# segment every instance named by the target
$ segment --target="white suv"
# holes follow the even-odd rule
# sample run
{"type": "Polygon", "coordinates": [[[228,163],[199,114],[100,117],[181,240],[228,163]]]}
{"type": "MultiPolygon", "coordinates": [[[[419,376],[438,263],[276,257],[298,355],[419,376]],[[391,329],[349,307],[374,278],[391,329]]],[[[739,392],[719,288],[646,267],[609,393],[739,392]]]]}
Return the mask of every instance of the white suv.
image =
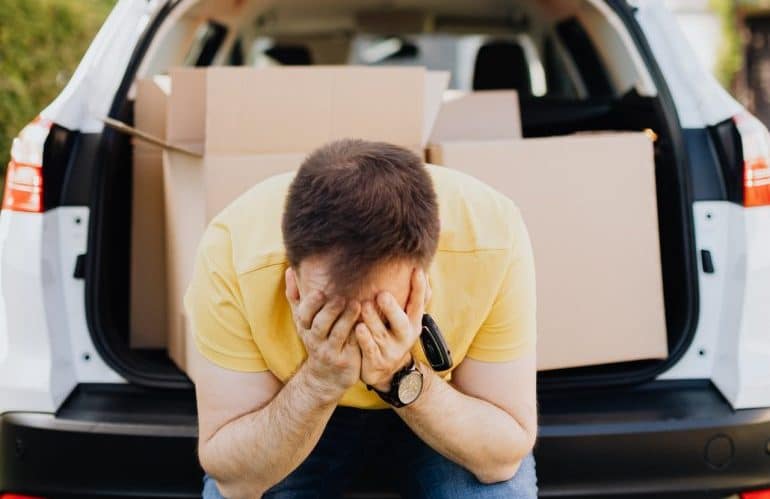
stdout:
{"type": "MultiPolygon", "coordinates": [[[[697,62],[672,17],[659,2],[611,0],[391,0],[189,0],[165,1],[119,0],[64,92],[14,140],[0,222],[0,497],[12,493],[51,497],[195,497],[202,488],[195,450],[196,416],[192,385],[161,350],[131,349],[128,342],[132,183],[130,138],[102,124],[105,116],[133,123],[133,81],[181,65],[356,64],[415,64],[452,71],[452,88],[514,88],[519,92],[524,137],[555,135],[588,130],[653,130],[657,135],[655,152],[662,268],[670,357],[539,373],[541,428],[536,452],[542,497],[690,494],[696,497],[721,496],[770,486],[770,140],[767,130],[728,95],[697,62]]],[[[364,472],[349,495],[387,495],[388,485],[364,472]]]]}

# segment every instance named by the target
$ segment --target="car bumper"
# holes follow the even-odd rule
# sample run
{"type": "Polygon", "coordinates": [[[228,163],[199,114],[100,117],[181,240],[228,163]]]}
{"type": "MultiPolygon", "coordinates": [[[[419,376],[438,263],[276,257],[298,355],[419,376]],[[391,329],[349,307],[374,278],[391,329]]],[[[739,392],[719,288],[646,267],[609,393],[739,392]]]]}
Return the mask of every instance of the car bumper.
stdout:
{"type": "MultiPolygon", "coordinates": [[[[598,497],[645,495],[660,497],[682,494],[709,497],[770,486],[770,409],[733,411],[708,382],[665,382],[631,390],[625,389],[540,395],[540,435],[536,450],[541,497],[598,497]]],[[[10,413],[0,416],[0,491],[41,495],[47,497],[200,497],[202,471],[197,463],[194,401],[190,393],[151,392],[124,386],[81,386],[57,414],[10,413]]],[[[388,488],[374,477],[360,476],[355,489],[369,497],[388,488]]]]}
{"type": "Polygon", "coordinates": [[[202,472],[197,462],[195,404],[191,393],[166,392],[137,389],[124,385],[80,385],[57,414],[23,413],[8,413],[0,416],[0,492],[23,493],[51,498],[123,497],[147,498],[164,497],[175,498],[200,497],[202,472]]]}
{"type": "Polygon", "coordinates": [[[658,497],[680,494],[699,497],[721,496],[751,489],[770,487],[770,409],[733,410],[708,381],[652,382],[645,387],[541,396],[541,430],[536,454],[543,497],[581,496],[588,497],[645,494],[658,497]]]}

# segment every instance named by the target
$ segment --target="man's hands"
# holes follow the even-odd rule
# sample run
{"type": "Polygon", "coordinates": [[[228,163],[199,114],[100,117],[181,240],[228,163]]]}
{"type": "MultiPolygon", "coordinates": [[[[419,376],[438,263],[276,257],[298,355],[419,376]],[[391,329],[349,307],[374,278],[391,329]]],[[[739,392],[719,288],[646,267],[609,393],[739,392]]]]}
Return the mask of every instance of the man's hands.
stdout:
{"type": "Polygon", "coordinates": [[[291,268],[286,271],[286,295],[291,307],[296,327],[308,353],[306,368],[309,380],[325,399],[336,402],[358,379],[381,391],[389,391],[393,374],[411,362],[410,351],[421,333],[421,323],[426,304],[430,298],[430,291],[424,271],[418,268],[413,270],[410,282],[410,289],[405,312],[391,293],[382,291],[374,298],[385,319],[384,323],[372,301],[361,302],[335,297],[329,300],[321,291],[314,291],[301,299],[294,272],[291,268]]]}
{"type": "Polygon", "coordinates": [[[426,305],[430,297],[430,291],[424,271],[418,268],[412,272],[410,290],[405,313],[391,293],[381,291],[376,297],[377,304],[384,315],[388,325],[384,324],[372,302],[365,302],[362,308],[363,322],[356,324],[355,335],[363,356],[361,378],[364,382],[380,391],[389,391],[392,378],[395,372],[412,362],[410,351],[420,335],[422,327],[422,318],[426,305]]]}
{"type": "Polygon", "coordinates": [[[335,402],[360,378],[361,366],[361,352],[351,332],[359,316],[361,307],[358,302],[352,301],[346,304],[344,299],[336,297],[328,301],[321,291],[312,292],[301,300],[293,269],[288,269],[286,273],[286,296],[291,306],[295,324],[309,356],[305,364],[310,381],[322,397],[335,402]]]}

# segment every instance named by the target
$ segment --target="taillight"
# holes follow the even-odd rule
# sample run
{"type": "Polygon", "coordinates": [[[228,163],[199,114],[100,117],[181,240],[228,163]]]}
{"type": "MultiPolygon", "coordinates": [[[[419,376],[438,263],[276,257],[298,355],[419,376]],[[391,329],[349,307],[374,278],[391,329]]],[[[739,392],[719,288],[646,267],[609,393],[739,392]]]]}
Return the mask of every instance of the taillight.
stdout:
{"type": "Polygon", "coordinates": [[[13,211],[36,212],[43,212],[43,187],[42,160],[44,144],[51,127],[51,122],[38,117],[24,128],[14,140],[11,149],[11,158],[7,168],[2,208],[13,211]]]}
{"type": "Polygon", "coordinates": [[[744,492],[740,494],[740,499],[770,499],[770,488],[765,490],[760,490],[748,492],[744,492]]]}
{"type": "Polygon", "coordinates": [[[42,212],[42,165],[19,163],[11,159],[7,168],[3,202],[2,208],[15,211],[36,212],[42,212]]]}
{"type": "Polygon", "coordinates": [[[33,496],[20,494],[6,493],[0,493],[0,499],[45,499],[39,496],[33,496]]]}
{"type": "Polygon", "coordinates": [[[741,113],[733,118],[740,135],[743,154],[743,204],[747,207],[765,206],[770,205],[770,134],[765,126],[755,117],[747,113],[741,113]]]}
{"type": "Polygon", "coordinates": [[[770,205],[770,169],[767,158],[759,158],[744,162],[744,206],[757,206],[770,205]]]}

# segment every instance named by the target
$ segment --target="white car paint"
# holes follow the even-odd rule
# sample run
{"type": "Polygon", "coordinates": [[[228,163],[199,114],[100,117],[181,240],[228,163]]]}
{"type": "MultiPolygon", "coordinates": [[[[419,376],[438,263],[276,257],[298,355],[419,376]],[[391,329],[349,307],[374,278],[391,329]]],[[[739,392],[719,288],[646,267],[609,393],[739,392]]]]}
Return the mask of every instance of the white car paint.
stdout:
{"type": "Polygon", "coordinates": [[[698,264],[699,308],[696,334],[688,349],[680,360],[671,368],[659,377],[659,379],[686,379],[711,378],[718,339],[721,328],[722,307],[727,279],[728,269],[725,264],[728,252],[728,216],[732,203],[719,201],[695,202],[693,209],[696,239],[696,251],[699,256],[701,250],[710,251],[714,265],[714,273],[704,273],[699,257],[698,264]]]}
{"type": "Polygon", "coordinates": [[[16,213],[5,211],[0,213],[0,293],[4,308],[2,319],[2,337],[4,345],[0,359],[0,405],[3,411],[22,410],[53,411],[72,388],[75,381],[68,354],[69,350],[67,330],[62,331],[57,335],[49,334],[52,330],[46,306],[56,306],[56,302],[46,303],[53,283],[57,278],[57,264],[52,265],[52,258],[58,258],[58,254],[42,242],[51,232],[51,228],[45,217],[38,214],[16,213]]]}
{"type": "Polygon", "coordinates": [[[140,0],[119,0],[100,29],[67,85],[52,103],[41,112],[41,116],[70,130],[79,130],[85,133],[99,133],[103,127],[102,119],[107,115],[116,90],[125,73],[126,66],[137,42],[152,14],[159,6],[161,2],[140,0]]]}
{"type": "Polygon", "coordinates": [[[766,407],[770,398],[770,207],[743,208],[735,207],[729,222],[734,223],[729,232],[730,254],[728,261],[730,281],[726,287],[726,294],[732,291],[740,294],[742,300],[725,300],[724,305],[726,312],[722,327],[712,379],[715,384],[735,408],[766,407]]]}
{"type": "Polygon", "coordinates": [[[84,280],[73,278],[77,256],[86,253],[87,243],[89,210],[85,207],[59,207],[44,215],[51,217],[58,228],[58,238],[60,261],[60,279],[58,285],[62,291],[61,296],[64,303],[66,325],[69,331],[71,364],[74,366],[76,382],[84,383],[96,382],[107,383],[127,382],[107,365],[94,347],[86,320],[86,314],[84,300],[84,280]]]}

